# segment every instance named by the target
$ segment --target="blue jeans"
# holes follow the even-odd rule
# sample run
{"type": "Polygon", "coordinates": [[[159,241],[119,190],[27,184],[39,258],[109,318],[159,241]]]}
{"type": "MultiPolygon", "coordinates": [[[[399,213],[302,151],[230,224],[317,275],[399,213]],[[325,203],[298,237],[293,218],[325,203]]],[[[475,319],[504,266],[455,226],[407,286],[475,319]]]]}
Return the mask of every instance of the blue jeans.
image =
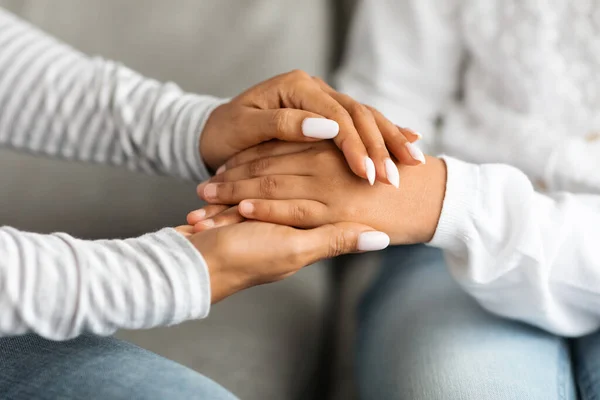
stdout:
{"type": "Polygon", "coordinates": [[[141,399],[192,399],[231,400],[236,398],[213,381],[187,368],[126,342],[107,337],[83,336],[67,342],[52,342],[33,335],[0,339],[0,399],[141,399]]]}
{"type": "Polygon", "coordinates": [[[457,286],[448,273],[441,252],[423,245],[389,248],[385,253],[381,274],[365,296],[359,310],[359,326],[357,354],[357,375],[360,399],[388,399],[433,400],[531,399],[536,400],[598,399],[600,395],[600,333],[573,340],[568,340],[517,322],[499,318],[483,310],[457,286]]]}

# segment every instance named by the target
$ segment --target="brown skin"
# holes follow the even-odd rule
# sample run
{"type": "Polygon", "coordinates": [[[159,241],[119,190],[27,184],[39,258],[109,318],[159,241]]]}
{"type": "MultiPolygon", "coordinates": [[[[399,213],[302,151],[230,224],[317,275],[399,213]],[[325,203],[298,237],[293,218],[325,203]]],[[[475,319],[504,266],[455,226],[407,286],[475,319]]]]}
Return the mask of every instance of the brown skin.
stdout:
{"type": "Polygon", "coordinates": [[[426,164],[415,168],[400,166],[401,183],[400,190],[389,185],[377,184],[373,187],[351,173],[338,149],[327,141],[310,144],[293,144],[275,143],[263,144],[240,154],[228,162],[228,170],[199,186],[198,192],[201,198],[210,203],[235,205],[241,202],[239,210],[224,211],[226,206],[208,206],[206,215],[201,217],[197,211],[188,215],[188,222],[195,225],[195,230],[204,230],[211,227],[203,224],[208,218],[217,226],[236,223],[244,219],[251,219],[304,228],[309,228],[341,221],[349,221],[368,225],[389,235],[393,244],[428,243],[434,235],[441,213],[445,191],[446,177],[445,163],[440,159],[428,156],[426,164]],[[206,189],[208,183],[216,183],[216,192],[210,197],[206,189]],[[253,204],[253,211],[246,210],[246,204],[253,204]]]}
{"type": "Polygon", "coordinates": [[[311,143],[319,140],[303,136],[301,126],[305,118],[326,118],[336,121],[340,127],[339,135],[333,139],[336,144],[343,152],[350,168],[359,177],[366,178],[364,159],[368,154],[373,160],[376,168],[377,178],[380,182],[388,183],[384,167],[385,159],[390,158],[390,154],[403,165],[419,165],[410,155],[404,144],[418,140],[419,136],[409,129],[397,127],[375,109],[365,106],[348,96],[337,92],[322,81],[301,71],[293,71],[258,84],[230,101],[216,108],[211,114],[202,133],[199,149],[204,162],[215,171],[229,159],[242,151],[266,141],[277,139],[286,141],[311,143]]]}
{"type": "Polygon", "coordinates": [[[348,253],[356,252],[359,233],[373,230],[367,226],[354,223],[344,223],[330,224],[309,230],[303,230],[264,222],[249,221],[196,233],[192,226],[182,226],[175,229],[191,241],[193,246],[201,253],[209,268],[212,299],[213,304],[237,292],[253,286],[281,280],[295,273],[305,266],[320,260],[348,253]]]}

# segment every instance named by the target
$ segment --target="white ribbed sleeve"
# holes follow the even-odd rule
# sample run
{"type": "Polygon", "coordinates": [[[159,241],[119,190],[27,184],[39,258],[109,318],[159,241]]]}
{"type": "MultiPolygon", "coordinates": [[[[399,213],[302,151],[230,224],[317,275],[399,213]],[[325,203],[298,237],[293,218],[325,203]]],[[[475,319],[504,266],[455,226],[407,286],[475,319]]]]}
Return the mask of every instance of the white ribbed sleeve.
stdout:
{"type": "MultiPolygon", "coordinates": [[[[208,96],[199,96],[183,93],[175,84],[164,84],[145,78],[118,64],[98,58],[89,58],[39,31],[0,9],[0,145],[20,150],[62,158],[124,166],[133,169],[199,181],[207,177],[208,173],[199,155],[200,133],[209,114],[222,101],[208,96]]],[[[134,239],[120,240],[83,241],[64,234],[42,235],[22,232],[8,227],[0,227],[0,336],[34,332],[48,338],[59,340],[71,338],[85,331],[109,335],[119,328],[146,328],[177,323],[188,319],[205,317],[209,312],[211,298],[208,272],[205,262],[189,241],[172,229],[166,229],[134,239]]]]}

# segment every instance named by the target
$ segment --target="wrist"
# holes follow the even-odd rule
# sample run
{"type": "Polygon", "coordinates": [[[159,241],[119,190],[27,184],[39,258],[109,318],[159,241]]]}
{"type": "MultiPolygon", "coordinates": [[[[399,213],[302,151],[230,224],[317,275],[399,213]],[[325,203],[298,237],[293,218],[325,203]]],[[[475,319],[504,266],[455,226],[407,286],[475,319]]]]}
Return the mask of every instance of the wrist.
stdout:
{"type": "Polygon", "coordinates": [[[439,222],[445,197],[447,174],[445,161],[435,157],[427,157],[427,163],[421,166],[413,167],[400,166],[401,174],[401,189],[395,191],[395,197],[394,206],[397,210],[401,210],[401,214],[394,219],[394,228],[390,236],[392,245],[403,244],[426,243],[430,242],[434,236],[439,222]]]}

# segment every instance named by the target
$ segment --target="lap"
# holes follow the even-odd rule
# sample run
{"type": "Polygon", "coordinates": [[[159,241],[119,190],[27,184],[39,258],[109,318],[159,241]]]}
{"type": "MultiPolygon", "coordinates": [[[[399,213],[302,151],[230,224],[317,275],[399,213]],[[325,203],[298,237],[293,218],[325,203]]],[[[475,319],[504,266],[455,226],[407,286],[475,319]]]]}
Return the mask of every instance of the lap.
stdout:
{"type": "Polygon", "coordinates": [[[328,263],[320,263],[305,268],[296,275],[277,283],[255,287],[239,293],[214,306],[208,318],[201,321],[194,321],[177,326],[143,331],[121,332],[118,336],[203,373],[216,380],[244,400],[303,398],[313,398],[312,391],[318,391],[319,358],[325,332],[323,323],[328,316],[328,302],[330,293],[328,263]]]}
{"type": "Polygon", "coordinates": [[[482,309],[458,287],[448,274],[440,251],[423,246],[394,247],[385,252],[381,274],[365,297],[360,309],[358,351],[358,377],[361,397],[367,399],[542,399],[546,400],[575,398],[570,364],[568,346],[565,340],[525,325],[493,316],[482,309]]]}
{"type": "Polygon", "coordinates": [[[0,398],[5,399],[127,399],[201,399],[230,400],[236,398],[213,381],[187,368],[134,345],[114,338],[85,335],[66,342],[57,342],[46,340],[34,335],[0,339],[0,398]]]}

